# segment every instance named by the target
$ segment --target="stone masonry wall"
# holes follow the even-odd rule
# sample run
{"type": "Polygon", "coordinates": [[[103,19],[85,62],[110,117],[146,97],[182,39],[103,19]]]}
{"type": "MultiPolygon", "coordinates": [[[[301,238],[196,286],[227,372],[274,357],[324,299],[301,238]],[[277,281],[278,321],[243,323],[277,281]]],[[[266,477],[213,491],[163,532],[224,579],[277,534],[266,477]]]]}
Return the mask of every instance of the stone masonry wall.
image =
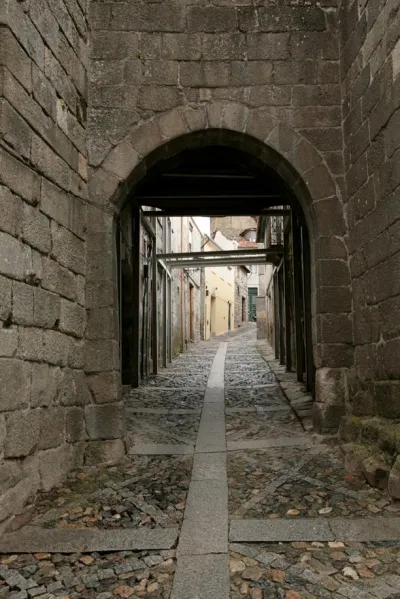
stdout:
{"type": "Polygon", "coordinates": [[[400,148],[400,0],[363,1],[344,2],[340,15],[341,43],[341,75],[343,99],[343,127],[345,144],[346,200],[346,214],[349,231],[348,244],[350,259],[355,356],[354,365],[349,381],[349,400],[348,413],[358,416],[400,418],[400,148]]]}
{"type": "MultiPolygon", "coordinates": [[[[237,132],[246,132],[265,143],[265,153],[275,148],[303,178],[306,190],[299,184],[297,191],[307,197],[305,201],[311,238],[313,333],[317,397],[315,415],[319,430],[335,430],[344,411],[346,371],[353,362],[353,339],[349,266],[345,240],[347,232],[342,203],[344,190],[343,153],[337,0],[299,4],[298,0],[280,0],[255,5],[252,0],[183,3],[179,0],[163,3],[92,0],[90,7],[91,47],[88,127],[88,159],[94,174],[89,184],[91,200],[108,206],[130,186],[151,150],[184,133],[222,126],[237,132]]],[[[103,346],[113,356],[113,336],[103,346]]],[[[290,170],[282,164],[280,176],[290,178],[290,170]]]]}
{"type": "Polygon", "coordinates": [[[83,339],[86,326],[85,303],[85,257],[87,178],[86,143],[85,137],[87,92],[86,74],[88,57],[86,7],[84,0],[40,0],[30,1],[3,0],[0,11],[0,351],[0,522],[5,522],[41,489],[49,489],[63,477],[69,468],[83,460],[84,442],[96,433],[91,425],[91,396],[85,380],[83,339]]]}

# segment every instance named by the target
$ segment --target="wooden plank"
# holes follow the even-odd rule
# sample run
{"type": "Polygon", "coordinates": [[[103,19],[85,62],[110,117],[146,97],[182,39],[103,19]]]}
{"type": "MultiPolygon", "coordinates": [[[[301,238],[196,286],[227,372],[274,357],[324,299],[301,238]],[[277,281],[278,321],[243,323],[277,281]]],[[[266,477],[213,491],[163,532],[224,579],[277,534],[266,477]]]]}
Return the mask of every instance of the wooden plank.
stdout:
{"type": "Polygon", "coordinates": [[[302,286],[302,270],[301,249],[300,226],[296,217],[292,214],[292,225],[293,253],[292,257],[293,263],[294,297],[294,309],[295,331],[296,355],[296,366],[297,380],[302,383],[305,365],[304,360],[304,341],[302,321],[304,317],[302,286]]]}

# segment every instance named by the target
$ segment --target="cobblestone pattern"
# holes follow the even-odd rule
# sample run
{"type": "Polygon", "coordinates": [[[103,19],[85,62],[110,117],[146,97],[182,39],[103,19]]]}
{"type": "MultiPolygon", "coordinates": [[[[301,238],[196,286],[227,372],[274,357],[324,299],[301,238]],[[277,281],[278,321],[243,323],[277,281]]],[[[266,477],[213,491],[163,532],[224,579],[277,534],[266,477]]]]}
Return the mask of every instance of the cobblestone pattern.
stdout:
{"type": "Polygon", "coordinates": [[[0,561],[0,596],[4,599],[29,599],[35,597],[42,599],[53,599],[57,597],[65,599],[126,599],[130,597],[149,597],[159,599],[168,599],[170,596],[175,565],[175,550],[170,550],[163,551],[117,552],[109,554],[36,554],[1,556],[0,561]]]}
{"type": "Polygon", "coordinates": [[[292,436],[296,436],[300,435],[304,432],[302,427],[295,414],[291,411],[279,411],[274,413],[268,412],[258,412],[256,419],[253,413],[236,415],[236,414],[226,415],[226,422],[227,439],[230,441],[236,441],[244,439],[271,439],[279,437],[292,436]]]}
{"type": "Polygon", "coordinates": [[[197,391],[182,389],[170,389],[144,388],[142,387],[137,389],[132,389],[124,398],[124,402],[127,409],[132,408],[136,409],[145,407],[147,408],[184,409],[201,409],[204,396],[204,391],[197,391]]]}
{"type": "Polygon", "coordinates": [[[111,467],[94,467],[71,473],[64,484],[46,494],[39,495],[33,507],[31,524],[51,528],[81,528],[94,527],[103,529],[120,527],[124,528],[151,527],[172,527],[181,524],[191,474],[192,458],[185,456],[131,456],[125,458],[123,462],[111,467]]]}
{"type": "MultiPolygon", "coordinates": [[[[386,491],[372,487],[361,477],[347,473],[344,464],[344,457],[340,449],[333,443],[321,444],[317,437],[312,448],[286,448],[228,452],[228,463],[229,511],[232,517],[249,518],[276,518],[317,517],[332,518],[340,516],[349,517],[370,517],[374,515],[400,516],[400,504],[391,498],[386,491]]],[[[226,418],[227,440],[234,441],[298,437],[312,438],[304,432],[300,422],[281,391],[275,384],[259,388],[226,388],[226,402],[228,406],[257,407],[261,396],[263,408],[275,408],[275,412],[227,413],[226,418]],[[280,412],[279,407],[287,408],[280,412]]],[[[255,376],[269,375],[269,365],[262,359],[254,371],[252,365],[259,345],[248,330],[239,340],[232,339],[228,346],[227,359],[229,372],[246,372],[248,366],[248,385],[252,383],[255,376]]],[[[239,386],[242,382],[240,373],[237,379],[239,386]]]]}
{"type": "Polygon", "coordinates": [[[338,541],[326,543],[315,542],[311,543],[297,542],[289,544],[231,544],[230,570],[231,574],[231,599],[355,599],[398,599],[400,595],[400,547],[398,543],[372,543],[368,544],[356,543],[347,544],[338,541]]]}
{"type": "Polygon", "coordinates": [[[348,474],[343,466],[343,457],[335,447],[318,446],[308,450],[293,448],[271,449],[254,452],[236,452],[228,454],[228,473],[230,513],[236,516],[254,518],[334,517],[338,516],[353,517],[370,517],[374,515],[393,516],[400,515],[400,505],[391,499],[387,492],[371,487],[361,479],[348,474]]]}

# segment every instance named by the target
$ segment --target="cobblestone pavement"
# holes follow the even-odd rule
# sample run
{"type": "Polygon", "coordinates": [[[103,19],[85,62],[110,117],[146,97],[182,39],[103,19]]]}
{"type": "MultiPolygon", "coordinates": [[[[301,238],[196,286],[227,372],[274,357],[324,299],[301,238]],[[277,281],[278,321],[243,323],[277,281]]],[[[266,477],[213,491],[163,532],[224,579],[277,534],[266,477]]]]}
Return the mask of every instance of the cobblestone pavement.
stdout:
{"type": "Polygon", "coordinates": [[[296,542],[283,544],[230,544],[231,599],[317,599],[400,599],[400,543],[390,544],[357,543],[345,544],[341,542],[313,543],[296,542]]]}
{"type": "Polygon", "coordinates": [[[337,599],[400,599],[400,541],[345,543],[340,539],[330,542],[230,543],[228,560],[227,532],[220,520],[245,523],[260,519],[285,522],[302,519],[312,527],[316,519],[332,522],[334,518],[400,517],[400,503],[392,501],[387,494],[346,473],[339,447],[305,431],[265,361],[260,357],[254,326],[250,326],[193,347],[141,387],[127,392],[124,396],[130,445],[152,444],[156,455],[129,455],[118,463],[106,466],[88,466],[70,474],[66,482],[49,492],[39,495],[21,520],[33,527],[67,533],[76,529],[110,532],[151,530],[156,533],[182,531],[178,545],[160,545],[171,549],[150,549],[123,551],[117,546],[113,552],[48,553],[4,555],[0,557],[0,599],[116,599],[120,598],[183,599],[337,599]],[[224,381],[225,413],[216,411],[213,382],[206,415],[203,404],[213,360],[222,345],[225,368],[219,380],[224,381]],[[215,436],[226,427],[226,440],[244,446],[242,450],[227,451],[215,436]],[[201,519],[209,513],[214,516],[216,532],[204,534],[207,527],[201,519]],[[200,521],[199,534],[191,536],[195,517],[200,521]],[[290,445],[292,436],[304,441],[304,446],[290,445]],[[266,441],[272,445],[264,449],[254,448],[254,444],[266,441]],[[171,448],[164,455],[157,455],[157,447],[171,448]],[[195,453],[201,435],[204,448],[195,453]],[[189,455],[177,455],[182,446],[189,455]],[[230,574],[230,588],[228,584],[228,562],[230,574]]]}
{"type": "Polygon", "coordinates": [[[168,599],[170,595],[175,567],[175,550],[165,551],[115,552],[108,554],[72,554],[66,555],[45,553],[3,556],[0,560],[0,598],[23,599],[36,597],[44,599],[119,599],[141,597],[150,597],[160,599],[168,599]]]}

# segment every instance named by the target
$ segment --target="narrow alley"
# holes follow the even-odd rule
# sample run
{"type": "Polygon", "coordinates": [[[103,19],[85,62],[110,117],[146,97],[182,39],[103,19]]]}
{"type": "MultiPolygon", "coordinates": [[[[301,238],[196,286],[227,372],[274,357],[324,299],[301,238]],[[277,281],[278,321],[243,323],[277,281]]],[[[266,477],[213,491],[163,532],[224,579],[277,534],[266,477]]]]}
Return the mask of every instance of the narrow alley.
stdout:
{"type": "Polygon", "coordinates": [[[0,597],[12,599],[38,598],[89,599],[147,598],[160,599],[353,599],[395,599],[400,597],[400,505],[386,493],[346,473],[338,443],[305,430],[274,376],[273,366],[262,357],[269,354],[265,341],[256,341],[256,326],[250,323],[241,329],[193,346],[140,388],[130,390],[125,396],[126,418],[130,447],[128,456],[110,466],[88,466],[69,474],[68,481],[41,495],[15,522],[15,530],[0,537],[0,597]]]}

